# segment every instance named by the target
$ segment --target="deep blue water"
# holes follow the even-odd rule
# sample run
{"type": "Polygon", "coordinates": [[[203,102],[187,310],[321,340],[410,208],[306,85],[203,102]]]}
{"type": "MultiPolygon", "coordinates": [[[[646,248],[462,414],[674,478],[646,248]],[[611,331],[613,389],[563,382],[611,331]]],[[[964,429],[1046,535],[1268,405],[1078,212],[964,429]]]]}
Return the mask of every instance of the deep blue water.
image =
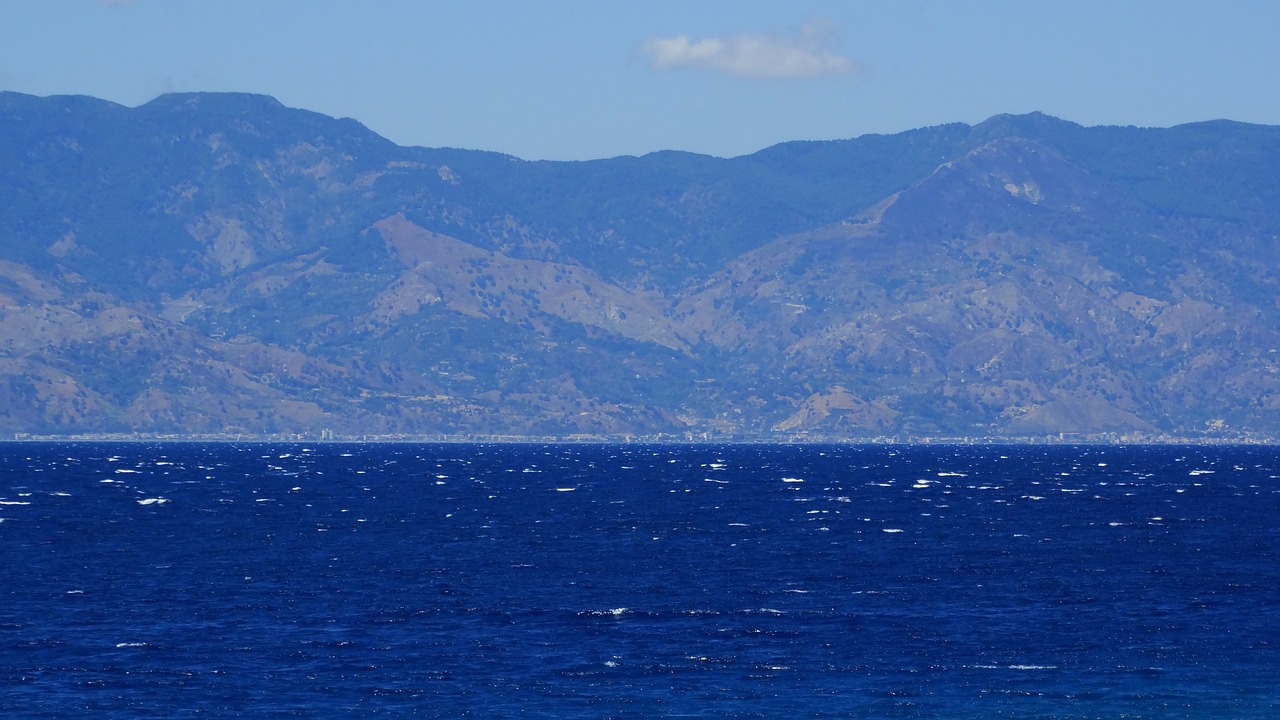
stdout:
{"type": "Polygon", "coordinates": [[[410,718],[1280,718],[1280,448],[1216,447],[5,444],[0,449],[0,711],[3,718],[410,718]]]}

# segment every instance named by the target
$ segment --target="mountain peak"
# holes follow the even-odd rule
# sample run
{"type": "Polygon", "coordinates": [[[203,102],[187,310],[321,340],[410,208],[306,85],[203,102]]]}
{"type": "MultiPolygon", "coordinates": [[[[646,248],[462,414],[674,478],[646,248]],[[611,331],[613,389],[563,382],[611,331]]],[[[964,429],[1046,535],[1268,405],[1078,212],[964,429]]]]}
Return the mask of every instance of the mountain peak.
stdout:
{"type": "Polygon", "coordinates": [[[225,115],[233,114],[238,115],[267,112],[278,112],[287,108],[271,95],[236,92],[178,92],[162,94],[140,107],[147,109],[225,115]]]}
{"type": "Polygon", "coordinates": [[[1058,137],[1083,128],[1078,124],[1037,111],[1025,114],[998,114],[974,126],[970,134],[970,141],[976,146],[998,138],[1020,137],[1033,140],[1046,140],[1051,142],[1058,137]]]}

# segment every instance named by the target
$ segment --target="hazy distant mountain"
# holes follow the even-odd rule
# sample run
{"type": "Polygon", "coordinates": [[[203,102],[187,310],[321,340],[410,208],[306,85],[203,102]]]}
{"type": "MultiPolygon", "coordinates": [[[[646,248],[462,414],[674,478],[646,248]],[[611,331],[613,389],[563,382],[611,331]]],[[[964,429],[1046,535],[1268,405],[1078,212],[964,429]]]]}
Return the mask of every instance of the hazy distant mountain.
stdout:
{"type": "Polygon", "coordinates": [[[398,147],[355,122],[284,107],[269,97],[231,94],[166,95],[135,110],[89,98],[0,95],[0,431],[7,433],[568,435],[781,438],[1120,436],[1269,437],[1280,435],[1280,129],[1222,121],[1159,129],[1084,127],[1035,113],[841,141],[787,143],[732,160],[673,152],[586,162],[533,162],[486,152],[398,147]]]}

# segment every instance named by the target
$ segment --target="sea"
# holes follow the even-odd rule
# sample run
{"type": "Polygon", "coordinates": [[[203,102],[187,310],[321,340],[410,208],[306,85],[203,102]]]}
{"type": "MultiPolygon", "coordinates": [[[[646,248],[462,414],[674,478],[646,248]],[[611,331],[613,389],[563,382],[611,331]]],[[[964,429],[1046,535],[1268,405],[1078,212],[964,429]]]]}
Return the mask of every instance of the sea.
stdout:
{"type": "Polygon", "coordinates": [[[0,718],[933,718],[946,719],[1280,718],[1280,448],[1259,446],[3,443],[0,457],[0,718]]]}

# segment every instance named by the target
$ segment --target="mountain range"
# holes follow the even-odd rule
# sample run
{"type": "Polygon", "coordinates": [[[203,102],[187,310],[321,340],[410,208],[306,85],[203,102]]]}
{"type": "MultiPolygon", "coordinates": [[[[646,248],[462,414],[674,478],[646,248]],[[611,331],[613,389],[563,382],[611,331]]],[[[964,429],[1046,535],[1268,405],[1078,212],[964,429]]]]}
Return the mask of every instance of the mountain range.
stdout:
{"type": "Polygon", "coordinates": [[[397,146],[356,122],[285,107],[270,97],[230,93],[168,94],[134,109],[87,97],[40,97],[0,92],[0,433],[12,436],[167,436],[824,440],[917,439],[1272,439],[1280,434],[1280,128],[1222,120],[1164,128],[1086,127],[1037,113],[842,140],[789,142],[730,159],[674,151],[581,162],[529,161],[485,151],[397,146]]]}

